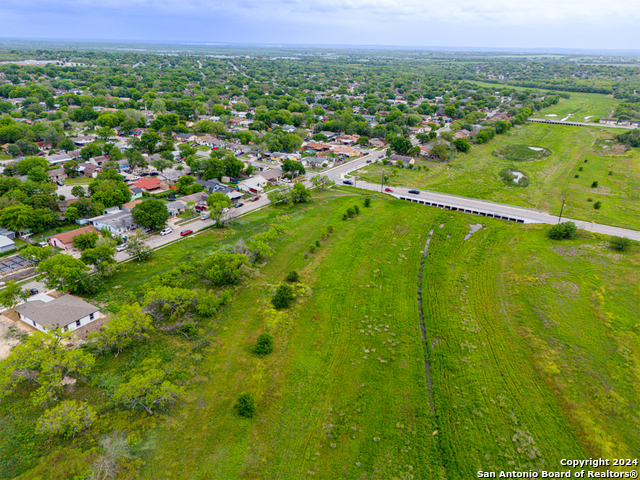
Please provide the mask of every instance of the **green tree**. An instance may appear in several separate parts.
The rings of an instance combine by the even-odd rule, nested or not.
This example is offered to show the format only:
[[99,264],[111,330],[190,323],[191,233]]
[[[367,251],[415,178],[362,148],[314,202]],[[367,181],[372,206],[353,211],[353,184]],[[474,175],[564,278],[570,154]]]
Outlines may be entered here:
[[225,216],[229,211],[230,203],[230,199],[226,194],[219,192],[215,192],[208,196],[207,201],[209,208],[210,216],[215,222],[216,226],[220,226],[224,225]]
[[613,237],[609,242],[611,248],[617,251],[623,252],[627,250],[632,244],[631,240],[625,237]]
[[130,237],[128,242],[128,246],[127,250],[131,258],[137,259],[139,261],[146,261],[152,258],[154,254],[153,248],[146,244],[147,235],[139,228],[135,233],[135,234]]
[[239,396],[238,401],[234,404],[234,408],[238,415],[247,418],[252,418],[255,414],[256,407],[255,406],[255,401],[252,395],[248,393],[244,393]]
[[38,262],[45,260],[55,254],[55,252],[52,247],[48,246],[44,247],[34,245],[30,245],[20,251],[20,255],[24,258],[32,260]]
[[238,284],[246,274],[246,267],[249,263],[247,255],[241,254],[222,254],[216,253],[205,258],[198,264],[204,278],[213,285],[218,287]]
[[181,397],[183,393],[182,389],[165,379],[165,372],[157,368],[151,367],[146,369],[141,373],[133,375],[129,381],[120,385],[116,390],[114,394],[114,400],[127,408],[132,409],[143,408],[149,415],[153,414],[155,409],[164,409],[176,403]]
[[25,342],[14,347],[9,356],[0,363],[0,396],[6,395],[23,383],[30,383],[37,386],[36,390],[32,391],[30,395],[34,405],[41,405],[60,396],[64,390],[66,380],[71,376],[78,378],[87,375],[94,363],[94,357],[82,349],[74,349],[69,346],[69,334],[57,331],[48,333],[37,332],[30,336]]
[[563,222],[563,223],[552,226],[548,233],[549,237],[555,240],[572,239],[574,238],[577,232],[577,226],[572,222]]
[[138,225],[149,228],[156,229],[162,228],[170,217],[170,215],[165,202],[154,198],[149,198],[133,208],[131,212],[134,220]]
[[84,402],[79,402],[75,400],[67,400],[62,402],[57,406],[48,410],[39,418],[36,429],[37,433],[41,433],[53,435],[60,435],[66,438],[75,438],[76,433],[85,430],[92,424],[96,417],[95,410]]
[[11,309],[15,306],[21,301],[25,300],[29,297],[29,293],[23,289],[16,281],[10,281],[5,284],[5,288],[0,292],[0,305],[8,309]]
[[402,155],[407,154],[411,150],[412,146],[411,141],[401,136],[395,136],[390,142],[390,147],[396,152]]
[[106,127],[102,127],[97,130],[97,137],[105,141],[109,140],[110,138],[115,136],[115,132],[112,128]]
[[[89,185],[89,191],[91,195],[91,201],[99,203],[105,207],[119,206],[130,201],[131,197],[131,193],[128,186],[123,182],[121,177],[113,170],[109,170],[101,173],[102,177],[95,180]],[[119,178],[115,179],[103,177],[111,171]]]
[[163,140],[157,133],[153,132],[145,132],[141,134],[140,140],[141,146],[150,154],[154,153],[157,144]]
[[295,294],[294,290],[292,286],[287,284],[279,285],[273,298],[272,299],[272,303],[276,309],[285,309],[290,307],[295,298]]
[[311,178],[311,182],[319,191],[323,191],[325,188],[329,188],[335,185],[335,181],[329,179],[328,175],[317,175]]
[[67,254],[59,254],[45,260],[40,263],[36,268],[38,275],[37,279],[44,282],[47,288],[54,289],[66,292],[74,292],[78,287],[78,282],[86,276],[89,269],[84,262]]
[[80,250],[92,249],[96,247],[99,238],[99,234],[93,230],[92,232],[88,232],[77,235],[73,240],[72,243],[74,247]]
[[4,208],[0,212],[0,225],[8,229],[20,232],[22,232],[34,226],[35,220],[35,215],[32,207],[28,205],[19,204]]
[[86,196],[86,191],[84,187],[85,186],[77,185],[72,188],[71,192],[73,196],[78,197],[78,198]]
[[173,164],[172,162],[163,158],[159,158],[161,159],[156,159],[151,162],[154,167],[161,173],[165,170],[171,167]]
[[117,262],[115,259],[115,249],[111,246],[107,244],[103,244],[95,247],[86,249],[81,253],[81,261],[88,265],[93,265],[97,273],[104,277],[109,277],[116,273],[117,267]]
[[274,343],[274,339],[272,335],[266,332],[259,334],[256,344],[253,350],[255,354],[262,355],[266,355],[272,352]]
[[137,302],[129,305],[123,305],[117,313],[112,315],[110,319],[99,332],[92,332],[89,336],[89,342],[101,355],[109,352],[114,351],[116,356],[126,348],[134,343],[140,342],[148,338],[148,331],[152,329],[151,318],[145,313]]
[[63,168],[67,176],[70,177],[75,178],[77,174],[78,163],[76,161],[72,160],[70,161],[65,163]]
[[471,148],[471,144],[465,139],[464,138],[460,138],[458,139],[457,139],[452,142],[455,147],[460,151],[464,153],[468,152]]
[[294,203],[303,203],[309,201],[311,198],[311,191],[301,182],[299,182],[294,184],[292,191],[292,199]]
[[288,204],[292,199],[292,194],[293,192],[290,186],[281,184],[275,189],[270,190],[267,194],[269,201],[273,204],[281,203]]

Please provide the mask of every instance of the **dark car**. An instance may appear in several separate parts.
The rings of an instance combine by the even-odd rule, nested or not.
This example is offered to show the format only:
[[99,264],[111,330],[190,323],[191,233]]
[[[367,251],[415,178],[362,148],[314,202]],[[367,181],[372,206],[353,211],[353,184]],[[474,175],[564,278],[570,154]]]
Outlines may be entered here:
[[245,204],[242,202],[240,202],[236,204],[235,207],[235,208],[239,208],[243,206]]
[[189,229],[190,230],[185,230],[181,232],[180,231],[180,235],[184,237],[185,236],[190,234],[193,233],[193,230]]
[[151,172],[150,171],[149,176],[156,177],[154,176],[158,176],[161,174],[158,172]]
[[32,288],[28,290],[29,295],[31,296],[35,295],[39,293],[39,290],[35,288]]
[[169,195],[167,198],[168,201],[176,201],[177,199],[176,195]]
[[353,182],[349,180],[343,180],[343,184],[349,185],[353,185]]
[[408,193],[415,194],[420,194],[420,191],[419,190],[411,189],[413,190],[409,190]]
[[372,160],[366,160],[367,165],[368,164],[372,163]]
[[58,180],[57,182],[56,180],[56,184],[59,186],[64,186],[64,183],[63,182]]

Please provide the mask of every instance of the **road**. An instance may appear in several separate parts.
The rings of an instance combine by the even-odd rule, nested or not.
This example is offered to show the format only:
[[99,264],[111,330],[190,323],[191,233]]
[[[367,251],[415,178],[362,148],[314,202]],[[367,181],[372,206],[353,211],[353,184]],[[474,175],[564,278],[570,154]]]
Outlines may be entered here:
[[596,123],[592,123],[578,122],[570,120],[552,120],[548,119],[528,118],[528,121],[536,123],[575,126],[600,127],[608,128],[623,129],[629,130],[630,129],[636,129],[637,127],[633,126],[615,125]]
[[[424,204],[429,203],[436,207],[473,213],[483,216],[507,219],[521,223],[558,224],[559,217],[540,210],[514,206],[476,199],[435,192],[427,191],[421,189],[419,194],[408,194],[410,188],[392,187],[388,194],[397,198],[408,199],[416,203]],[[572,219],[563,217],[562,221],[572,221],[583,230],[612,236],[625,237],[633,240],[640,241],[640,231]],[[344,176],[349,174],[366,165],[368,160],[373,161],[384,156],[385,151],[373,151],[368,155],[351,162],[333,168],[325,173],[338,184],[343,184]],[[374,184],[355,179],[353,176],[349,179],[355,182],[355,187],[380,192],[382,189],[380,184]]]

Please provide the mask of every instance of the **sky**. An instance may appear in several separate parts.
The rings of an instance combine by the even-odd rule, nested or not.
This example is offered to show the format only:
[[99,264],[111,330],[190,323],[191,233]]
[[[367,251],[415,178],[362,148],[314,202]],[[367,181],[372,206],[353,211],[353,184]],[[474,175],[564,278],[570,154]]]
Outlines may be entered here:
[[640,49],[640,0],[437,0],[113,0],[0,0],[1,38],[47,38],[184,42],[219,42],[261,44],[314,44],[531,48],[628,49]]

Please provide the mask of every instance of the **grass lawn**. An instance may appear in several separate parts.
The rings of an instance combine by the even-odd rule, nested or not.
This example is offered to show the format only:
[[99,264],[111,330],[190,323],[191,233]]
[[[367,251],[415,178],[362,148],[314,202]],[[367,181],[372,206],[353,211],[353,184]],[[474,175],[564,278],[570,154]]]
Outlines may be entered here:
[[80,185],[87,185],[91,183],[94,179],[93,178],[83,177],[78,177],[74,178],[67,178],[62,182],[66,185],[73,185],[71,186]]
[[[131,436],[138,473],[125,478],[228,479],[368,478],[462,479],[474,477],[477,470],[558,470],[560,458],[632,457],[640,448],[636,402],[639,393],[637,312],[640,248],[621,254],[613,253],[602,239],[584,232],[573,242],[553,242],[546,237],[546,227],[518,225],[424,207],[375,195],[370,209],[363,207],[364,194],[340,187],[314,197],[312,204],[263,209],[240,220],[231,230],[213,230],[158,251],[152,263],[127,263],[93,301],[135,301],[140,286],[151,276],[233,244],[278,223],[286,229],[277,241],[273,258],[235,291],[233,302],[204,325],[213,341],[202,349],[180,336],[153,335],[150,341],[115,356],[100,357],[89,389],[79,385],[73,395],[101,406],[101,418],[93,429],[72,441],[44,439],[33,432],[37,411],[26,406],[20,392],[0,402],[0,477],[41,478],[75,478],[96,458],[95,446],[100,434],[123,429]],[[146,358],[155,357],[186,381],[186,403],[155,416],[113,408],[106,399],[109,391]],[[274,288],[294,269],[301,273],[302,293],[294,307],[277,315],[269,307]],[[434,231],[424,266],[421,294],[431,375],[426,376],[416,288],[423,250],[430,231]],[[252,420],[238,417],[231,406],[243,391],[255,396],[258,412]],[[250,351],[258,335],[269,330],[275,337],[274,353],[260,358]],[[345,223],[341,214],[356,203],[361,213]],[[470,222],[484,226],[464,241]],[[308,252],[317,239],[322,242],[314,254]]]
[[558,104],[549,107],[536,112],[531,116],[534,118],[560,120],[569,116],[568,120],[579,122],[598,122],[599,118],[609,118],[621,100],[613,98],[613,95],[607,95],[591,93],[583,93],[571,92],[569,99],[561,98]]
[[[426,165],[429,171],[420,170],[398,169],[397,175],[393,177],[393,167],[384,167],[389,179],[389,184],[420,188],[539,209],[558,215],[565,197],[566,203],[563,215],[571,218],[608,224],[640,230],[640,153],[636,150],[632,150],[623,155],[615,156],[598,155],[594,151],[594,146],[600,151],[601,140],[612,138],[613,133],[597,128],[564,127],[540,124],[529,124],[497,137],[487,144],[474,146],[468,154],[460,154],[452,161],[446,164],[423,162],[418,164]],[[500,152],[513,146],[531,146],[548,149],[552,154],[539,160],[521,161],[511,161],[492,154],[496,150]],[[525,188],[504,184],[499,173],[505,169],[512,169],[522,173],[529,178],[529,185]],[[371,182],[380,183],[382,165],[374,164],[358,170],[359,177]],[[593,206],[596,201],[602,201],[602,208],[596,211]],[[595,189],[590,188],[593,181],[598,181],[599,187]]]

